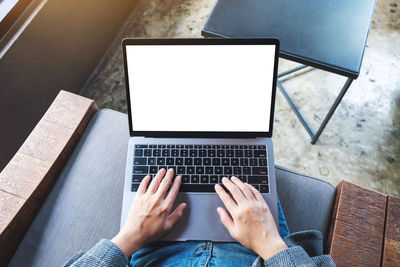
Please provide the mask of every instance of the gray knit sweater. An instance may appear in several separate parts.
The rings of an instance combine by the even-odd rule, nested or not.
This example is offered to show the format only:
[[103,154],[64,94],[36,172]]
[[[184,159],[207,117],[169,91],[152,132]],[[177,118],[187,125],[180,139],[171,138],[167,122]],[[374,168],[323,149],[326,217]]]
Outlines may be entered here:
[[[270,258],[264,261],[259,257],[255,260],[252,266],[254,267],[271,266],[320,266],[336,266],[330,255],[323,255],[323,245],[321,232],[316,231],[304,231],[300,232],[294,233],[283,239],[289,248],[276,254]],[[64,266],[83,266],[87,267],[102,266],[129,266],[129,258],[122,252],[120,248],[106,239],[101,239],[92,249],[85,253],[84,252],[80,252],[68,261]]]

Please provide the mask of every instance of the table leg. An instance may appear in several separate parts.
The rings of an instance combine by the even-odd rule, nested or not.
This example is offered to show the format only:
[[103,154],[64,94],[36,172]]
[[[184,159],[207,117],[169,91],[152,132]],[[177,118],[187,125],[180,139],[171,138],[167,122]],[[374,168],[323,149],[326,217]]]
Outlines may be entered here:
[[[342,99],[350,86],[353,80],[352,78],[348,78],[345,83],[326,116],[315,134],[314,133],[302,115],[297,107],[284,88],[281,82],[277,79],[277,85],[284,96],[288,102],[291,108],[295,113],[298,118],[310,136],[311,138],[311,144],[315,144],[319,138],[323,131],[336,109]],[[278,75],[278,78],[282,77],[289,74],[307,67],[306,65],[302,65],[284,72]]]
[[326,126],[337,107],[347,91],[353,81],[353,79],[352,78],[348,78],[340,92],[335,101],[331,107],[327,115],[319,128],[317,132],[312,138],[311,144],[315,144],[322,132]]

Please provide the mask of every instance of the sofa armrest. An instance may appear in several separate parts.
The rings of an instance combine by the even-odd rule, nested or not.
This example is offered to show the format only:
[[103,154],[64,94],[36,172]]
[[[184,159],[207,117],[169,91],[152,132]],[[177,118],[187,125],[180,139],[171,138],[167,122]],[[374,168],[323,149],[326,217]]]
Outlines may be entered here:
[[52,187],[92,116],[97,112],[98,108],[94,101],[65,91],[61,90],[47,111],[33,130],[21,147],[0,174],[0,266],[5,266],[12,256]]

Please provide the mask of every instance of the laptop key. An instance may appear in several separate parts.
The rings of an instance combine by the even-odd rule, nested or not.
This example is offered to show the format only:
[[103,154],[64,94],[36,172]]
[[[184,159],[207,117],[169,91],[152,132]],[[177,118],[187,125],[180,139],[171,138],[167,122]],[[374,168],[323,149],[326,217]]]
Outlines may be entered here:
[[167,145],[167,148],[175,148],[175,145]]
[[144,152],[144,156],[149,157],[153,156],[152,155],[152,150],[150,149],[145,149]]
[[148,148],[148,145],[141,144],[137,144],[136,143],[135,148]]
[[233,167],[233,173],[236,175],[242,174],[242,168],[240,167]]
[[269,190],[268,185],[262,184],[264,185],[260,185],[260,192],[263,193],[269,193]]
[[152,174],[156,174],[158,171],[158,167],[156,166],[150,166],[150,173]]
[[184,149],[180,150],[180,156],[183,157],[187,157],[188,155],[188,150]]
[[204,170],[205,172],[204,167],[196,167],[196,174],[204,174],[205,173]]
[[255,150],[254,153],[254,157],[266,157],[266,150]]
[[169,165],[173,165],[174,163],[174,158],[167,158],[166,160],[166,164]]
[[154,149],[153,152],[153,157],[157,157],[161,156],[161,150],[159,149]]
[[156,165],[156,158],[148,158],[147,161],[147,165]]
[[259,191],[260,187],[259,189],[259,185],[252,185],[253,187]]
[[234,150],[226,150],[226,157],[234,157]]
[[149,170],[149,167],[147,166],[134,166],[134,171],[132,171],[136,174],[148,174]]
[[239,175],[237,178],[241,180],[242,182],[247,183],[247,179],[246,176],[242,175]]
[[139,156],[139,157],[143,156],[143,149],[135,149],[135,156]]
[[161,148],[166,148],[166,145],[159,145],[156,147]]
[[136,183],[132,183],[131,190],[132,192],[136,192],[139,187],[140,184]]
[[171,156],[174,157],[178,157],[179,155],[179,150],[177,149],[172,149],[171,152]]
[[240,166],[249,166],[249,160],[246,158],[241,158],[240,161]]
[[258,149],[266,149],[266,146],[264,145],[258,145]]
[[267,175],[268,171],[267,173],[267,168],[265,167],[252,167],[252,174],[255,175]]
[[247,175],[251,175],[251,168],[249,167],[243,167],[243,174]]
[[248,158],[253,157],[253,151],[251,150],[245,150],[244,152],[244,156],[246,157],[250,157]]
[[212,167],[206,167],[205,169],[205,173],[208,174],[214,174],[214,168]]
[[185,165],[193,165],[193,159],[191,158],[185,158]]
[[162,152],[162,156],[167,157],[171,156],[170,155],[170,150],[168,149],[163,149]]
[[253,184],[268,184],[268,177],[266,176],[248,176],[248,183]]
[[217,156],[220,157],[225,157],[225,150],[217,150]]
[[145,176],[143,175],[133,175],[132,180],[133,183],[140,183]]
[[191,157],[197,157],[198,151],[197,150],[193,150],[193,149],[189,151],[190,158]]
[[177,171],[177,175],[181,175],[186,174],[186,168],[183,166],[178,166]]
[[252,159],[249,160],[249,165],[252,166],[257,166],[257,159],[252,158]]
[[187,166],[186,169],[186,173],[189,174],[195,174],[195,167],[191,166]]
[[260,157],[258,166],[267,166],[267,159],[265,158],[261,158]]
[[229,166],[230,165],[230,161],[229,158],[223,158],[222,161],[222,165],[225,166]]
[[217,166],[221,165],[221,161],[220,158],[213,158],[212,160],[212,164],[213,166]]
[[218,176],[216,175],[211,175],[210,178],[210,183],[211,183],[215,184],[219,182],[218,180]]
[[191,183],[199,183],[199,176],[197,175],[191,175]]
[[134,165],[146,165],[147,161],[147,160],[146,158],[136,157],[134,159]]
[[194,165],[202,165],[202,159],[200,158],[194,158]]
[[157,158],[157,165],[164,165],[165,163],[165,158]]
[[178,165],[183,165],[183,161],[184,163],[183,158],[176,158],[175,160],[175,164]]
[[[184,183],[190,183],[190,175],[182,175],[181,182]],[[182,187],[182,184],[181,185]]]
[[202,175],[200,178],[200,182],[203,183],[207,183],[208,185],[209,181],[209,176],[207,175]]
[[215,157],[216,155],[216,150],[207,150],[207,153],[208,157]]
[[224,167],[224,175],[231,175],[233,173],[232,168],[233,167]]
[[235,157],[243,157],[243,150],[235,150]]
[[208,166],[212,165],[211,164],[211,158],[204,158],[203,161],[203,165]]
[[206,157],[207,155],[207,151],[203,149],[202,149],[200,150],[199,151],[199,157]]
[[223,167],[215,167],[215,174],[223,174]]
[[189,184],[185,183],[187,184],[181,184],[179,191],[180,192],[215,192],[213,184],[197,184],[199,183],[193,184]]
[[239,159],[235,158],[231,158],[231,166],[239,166]]

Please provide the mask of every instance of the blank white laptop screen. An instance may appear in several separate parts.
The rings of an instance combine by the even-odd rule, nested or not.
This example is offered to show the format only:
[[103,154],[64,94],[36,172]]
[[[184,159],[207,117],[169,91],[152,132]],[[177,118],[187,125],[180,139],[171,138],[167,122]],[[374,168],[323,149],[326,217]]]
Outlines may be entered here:
[[275,45],[127,45],[126,52],[132,124],[133,131],[178,131],[187,132],[191,131],[204,132],[268,132],[269,128],[275,56]]

